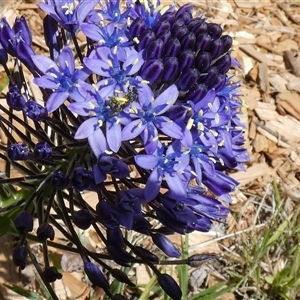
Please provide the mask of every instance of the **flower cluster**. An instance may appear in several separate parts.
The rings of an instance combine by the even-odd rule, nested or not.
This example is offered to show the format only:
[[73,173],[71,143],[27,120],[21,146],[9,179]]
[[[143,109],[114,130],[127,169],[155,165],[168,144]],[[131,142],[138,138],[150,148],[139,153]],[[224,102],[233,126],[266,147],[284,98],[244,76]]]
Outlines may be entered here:
[[[6,179],[0,179],[0,186],[7,185],[11,187],[8,197],[14,197],[17,192],[22,195],[13,225],[21,237],[13,256],[15,264],[24,269],[29,249],[27,242],[33,229],[33,218],[37,217],[39,226],[35,234],[46,250],[54,237],[56,228],[76,246],[83,260],[85,273],[93,284],[102,288],[111,299],[125,299],[122,295],[111,295],[108,281],[96,264],[107,270],[118,280],[133,285],[126,274],[109,267],[101,258],[111,259],[120,265],[127,266],[136,261],[148,264],[157,276],[159,285],[174,299],[181,299],[180,291],[175,281],[169,275],[161,273],[155,266],[160,260],[144,248],[134,245],[125,238],[123,230],[132,230],[151,237],[154,244],[170,257],[180,257],[180,252],[167,237],[166,233],[186,234],[195,230],[207,232],[214,221],[223,223],[229,211],[230,192],[234,191],[238,183],[223,171],[242,168],[247,159],[243,135],[244,127],[239,118],[242,104],[239,100],[239,83],[232,83],[228,70],[239,65],[230,55],[232,38],[224,33],[219,25],[208,23],[204,16],[193,17],[193,8],[189,3],[177,9],[175,5],[163,8],[158,1],[144,0],[137,1],[127,0],[125,9],[121,10],[119,0],[82,0],[77,3],[73,0],[47,1],[38,5],[47,13],[44,23],[44,38],[50,54],[35,54],[32,45],[32,35],[24,17],[18,18],[11,28],[4,17],[0,23],[0,60],[10,80],[7,98],[8,109],[0,105],[1,112],[9,116],[9,120],[0,116],[0,125],[8,137],[9,145],[0,147],[6,154],[0,153],[0,158],[6,162]],[[84,230],[92,226],[107,247],[107,253],[99,256],[87,250],[81,243],[72,224]],[[34,75],[34,84],[40,88],[43,99],[33,99],[31,92],[23,78],[21,63]],[[51,267],[45,250],[45,269],[41,274],[43,281],[51,282],[62,277],[52,265]],[[18,62],[20,81],[7,67],[8,53]],[[84,199],[84,191],[91,191],[98,199],[97,207],[91,207]],[[10,178],[10,166],[23,172],[23,178]],[[78,44],[77,35],[79,31],[87,37],[84,46]],[[23,117],[16,115],[14,111],[23,112]],[[61,226],[57,219],[64,223],[68,231]],[[25,135],[16,125],[24,127]],[[13,186],[22,188],[20,193]],[[16,142],[16,134],[22,142]],[[55,209],[55,218],[51,209]]]

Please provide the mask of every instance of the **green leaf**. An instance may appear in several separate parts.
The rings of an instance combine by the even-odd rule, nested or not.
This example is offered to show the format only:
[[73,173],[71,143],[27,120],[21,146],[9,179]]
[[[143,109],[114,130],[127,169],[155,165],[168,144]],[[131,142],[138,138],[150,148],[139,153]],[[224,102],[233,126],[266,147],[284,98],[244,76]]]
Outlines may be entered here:
[[12,220],[14,220],[19,211],[23,210],[22,209],[22,206],[18,206],[4,213],[0,214],[0,237],[6,234],[15,232],[15,230],[12,226]]
[[282,235],[285,229],[288,225],[289,224],[289,220],[285,220],[278,228],[276,231],[271,237],[268,241],[266,245],[267,247],[271,245],[276,242],[281,235]]
[[27,290],[21,287],[15,285],[11,286],[4,284],[4,286],[18,294],[28,299],[33,300],[42,300],[42,298],[38,296],[38,294],[34,292],[30,291]]
[[3,90],[8,86],[9,82],[9,80],[5,72],[1,72],[0,75],[0,92],[1,94]]
[[226,282],[221,282],[209,288],[190,298],[189,300],[214,300],[215,298],[220,296],[230,291],[235,286],[233,285],[223,289],[220,289],[228,283]]

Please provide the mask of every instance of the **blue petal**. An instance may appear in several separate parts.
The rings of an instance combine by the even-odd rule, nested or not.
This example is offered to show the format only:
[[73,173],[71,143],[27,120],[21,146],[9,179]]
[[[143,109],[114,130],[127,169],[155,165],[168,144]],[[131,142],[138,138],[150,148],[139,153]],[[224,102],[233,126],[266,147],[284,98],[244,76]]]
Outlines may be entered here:
[[98,59],[93,59],[86,57],[83,61],[87,68],[91,70],[93,72],[101,76],[108,77],[110,77],[110,73],[108,72],[109,68],[106,62]]
[[58,62],[59,63],[59,67],[65,75],[71,77],[73,74],[75,70],[75,65],[74,56],[72,51],[69,47],[65,47],[61,52]]
[[162,181],[162,176],[160,176],[160,173],[158,169],[156,167],[151,173],[147,181],[147,182],[144,195],[145,195],[145,199],[146,201],[150,201],[154,199],[158,194],[160,190]]
[[106,127],[106,132],[107,142],[109,146],[110,149],[114,152],[118,152],[119,149],[121,145],[121,128],[120,124],[116,123],[116,121],[112,122],[107,122]]
[[47,101],[46,106],[47,111],[50,113],[56,110],[59,106],[63,104],[66,99],[68,98],[69,94],[68,92],[55,92],[51,94]]
[[91,110],[91,108],[88,102],[75,102],[68,105],[68,109],[82,116],[88,116]]
[[168,88],[161,94],[155,99],[153,106],[157,114],[162,114],[165,112],[174,104],[178,97],[179,93],[179,92],[175,84],[173,84]]
[[97,0],[90,0],[88,1],[83,1],[77,6],[76,15],[76,21],[80,24],[85,19],[88,14],[94,7],[99,1]]
[[135,158],[135,162],[141,167],[145,169],[152,169],[156,167],[158,162],[158,158],[154,155],[136,155]]
[[123,128],[122,133],[122,140],[124,141],[132,139],[139,135],[145,128],[146,124],[143,124],[142,120],[138,119],[131,122]]
[[183,132],[183,131],[179,125],[178,125],[167,117],[163,116],[159,116],[161,117],[157,117],[154,122],[156,126],[157,127],[165,134],[170,137],[177,139],[181,139],[184,137]]
[[108,149],[107,142],[105,137],[101,129],[99,127],[99,130],[94,131],[94,133],[88,137],[89,144],[94,153],[96,157],[98,157]]
[[186,191],[183,185],[183,183],[178,174],[176,173],[171,174],[164,172],[165,178],[170,190],[171,191],[181,197],[186,197]]
[[98,121],[97,117],[92,117],[82,123],[77,130],[76,134],[75,135],[75,139],[83,139],[88,137],[92,135],[96,130],[100,130],[100,128],[98,125],[97,121]]
[[40,87],[51,89],[56,89],[58,84],[56,80],[52,76],[44,75],[44,76],[36,78],[33,79],[33,82]]
[[101,29],[98,25],[89,23],[82,23],[80,27],[80,28],[85,35],[94,41],[96,41],[98,42],[103,39],[103,37]]
[[59,68],[58,67],[53,60],[42,55],[34,55],[31,57],[33,62],[38,69],[43,73],[45,73],[51,69],[52,68],[59,72]]

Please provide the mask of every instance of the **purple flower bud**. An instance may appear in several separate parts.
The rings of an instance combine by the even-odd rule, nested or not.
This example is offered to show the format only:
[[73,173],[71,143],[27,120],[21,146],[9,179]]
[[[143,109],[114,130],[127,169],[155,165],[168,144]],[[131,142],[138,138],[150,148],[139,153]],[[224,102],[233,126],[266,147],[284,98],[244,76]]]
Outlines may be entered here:
[[156,40],[156,37],[153,31],[149,30],[144,30],[139,37],[139,42],[138,47],[139,51],[143,50],[145,48],[152,42]]
[[185,26],[181,26],[183,27],[173,28],[171,32],[172,32],[172,34],[174,37],[175,38],[179,39],[186,35],[186,33],[187,35],[189,31],[187,27]]
[[202,77],[201,79],[201,83],[204,83],[204,84],[212,86],[217,79],[219,73],[218,68],[214,67],[211,67],[208,71],[207,75],[205,76],[203,80],[205,81],[202,82]]
[[233,42],[232,38],[228,35],[225,35],[221,37],[220,40],[222,41],[223,47],[223,53],[226,53],[231,47]]
[[43,19],[44,36],[46,44],[49,49],[56,49],[57,51],[62,48],[62,46],[58,37],[58,24],[56,20],[54,19],[49,15],[48,15]]
[[213,40],[211,44],[210,52],[212,56],[212,58],[216,58],[220,56],[220,55],[224,53],[223,48],[223,44],[221,39],[215,39],[217,40]]
[[212,60],[211,54],[207,52],[199,52],[196,58],[195,64],[200,73],[205,73],[207,71],[211,64]]
[[16,17],[16,19],[12,29],[13,29],[16,34],[19,33],[20,33],[20,35],[26,44],[30,46],[32,43],[32,34],[29,28],[24,15],[20,17]]
[[[188,27],[189,30],[193,32],[194,32],[194,28],[195,29],[202,24],[206,24],[203,18],[199,17],[198,17],[196,18],[195,18],[189,22]],[[206,32],[206,31],[207,30],[203,31]]]
[[177,38],[173,38],[175,39],[171,39],[166,45],[165,50],[165,56],[168,57],[168,56],[172,57],[178,57],[181,51],[181,45],[178,39]]
[[7,51],[4,49],[0,41],[0,63],[1,65],[5,65],[7,63],[8,59]]
[[220,38],[221,34],[222,34],[222,30],[221,26],[220,26],[217,24],[213,23],[209,23],[208,25],[207,23],[207,30],[208,34],[212,37],[213,40]]
[[127,176],[129,172],[129,170],[128,165],[117,158],[104,154],[102,154],[99,159],[97,165],[101,172],[106,173],[104,174],[109,174],[116,178],[123,178]]
[[181,17],[184,21],[185,25],[187,25],[187,27],[193,18],[192,14],[189,12],[185,12],[183,13],[182,13]]
[[176,19],[180,17],[186,13],[192,14],[193,12],[193,7],[189,2],[188,4],[182,5],[177,11],[175,15],[175,17]]
[[48,239],[50,239],[52,242],[54,239],[55,233],[53,228],[50,224],[46,223],[41,223],[43,224],[40,224],[37,230],[37,236],[39,240],[44,241]]
[[195,103],[203,99],[207,93],[208,90],[206,85],[204,84],[198,84],[189,90],[189,91],[185,97],[186,100],[191,100]]
[[175,57],[169,57],[164,60],[164,69],[163,78],[162,76],[163,81],[170,81],[174,79],[178,76],[179,72],[179,63],[177,58]]
[[56,268],[53,266],[49,267],[47,267],[42,273],[45,280],[50,283],[54,282],[58,279],[60,279],[62,278],[62,274],[58,272]]
[[172,33],[176,32],[179,28],[185,27],[185,24],[183,19],[181,19],[175,18],[175,20],[172,24],[171,29]]
[[68,178],[67,178],[61,170],[55,170],[52,175],[52,177],[51,182],[54,188],[60,190],[60,189],[64,189],[68,186],[69,182]]
[[157,35],[157,39],[161,39],[163,41],[164,45],[169,42],[169,41],[172,37],[172,35],[170,31],[168,30],[166,30]]
[[160,18],[160,22],[162,22],[166,20],[170,22],[172,22],[174,20],[175,16],[173,12],[167,12],[163,14]]
[[16,53],[15,48],[13,42],[15,37],[15,33],[14,32],[8,23],[5,17],[1,19],[0,26],[0,41],[3,47],[10,55],[15,56],[16,56]]
[[7,103],[11,108],[15,110],[20,111],[22,110],[26,103],[26,102],[23,96],[17,86],[18,85],[14,85],[10,87],[8,92],[6,96]]
[[[199,38],[200,40],[201,38],[199,36],[203,34],[207,34],[207,23],[205,22],[201,22],[194,26],[191,30],[195,35],[197,37],[197,41],[198,41],[198,36]],[[211,38],[209,35],[210,39],[211,41]]]
[[154,58],[158,59],[162,58],[163,55],[164,45],[163,41],[161,39],[157,39],[149,44],[145,51],[146,60],[148,60]]
[[130,286],[133,287],[135,287],[135,284],[131,282],[127,275],[127,274],[120,270],[115,268],[116,269],[111,269],[110,271],[111,275],[115,278],[120,282],[125,283]]
[[94,179],[93,172],[87,170],[81,167],[78,167],[75,171],[72,178],[72,184],[73,186],[76,190],[81,191],[88,189],[94,184]]
[[119,223],[115,215],[115,210],[113,206],[109,203],[106,201],[99,201],[97,205],[96,206],[96,210],[99,221],[105,225],[106,226],[112,228],[116,226],[119,226]]
[[46,142],[40,142],[36,144],[33,151],[35,156],[40,159],[42,159],[47,160],[51,158],[52,154],[52,149],[50,145]]
[[217,92],[221,90],[222,90],[226,83],[226,75],[224,74],[218,74],[216,81],[211,85],[208,85],[208,88],[214,88],[216,91]]
[[22,143],[23,144],[12,144],[8,146],[7,147],[7,154],[10,159],[14,161],[17,160],[26,160],[28,157],[28,149],[26,144]]
[[16,266],[20,267],[21,271],[22,270],[26,267],[27,254],[27,249],[22,245],[20,245],[15,248],[13,252],[13,261]]
[[148,260],[155,264],[159,262],[159,260],[158,256],[154,254],[148,250],[143,248],[139,246],[135,246],[135,247],[141,254],[141,258],[145,258],[144,257]]
[[184,71],[194,66],[195,58],[194,52],[193,51],[189,49],[190,50],[184,50],[186,51],[182,52],[179,58],[179,67],[180,71]]
[[157,280],[159,284],[166,293],[167,294],[174,300],[180,300],[182,297],[182,292],[180,288],[176,282],[170,275],[166,274],[160,274],[157,278]]
[[22,40],[23,39],[19,37],[15,39],[16,43],[16,56],[29,70],[33,70],[35,69],[35,65],[31,57],[35,54],[32,48]]
[[195,32],[195,34],[197,37],[196,47],[197,51],[199,49],[202,51],[206,51],[210,49],[212,40],[209,34],[205,33],[198,35]]
[[108,290],[109,288],[109,284],[107,280],[104,276],[103,274],[98,267],[94,264],[90,262],[86,262],[84,265],[84,271],[87,275],[89,279],[92,283],[93,284],[104,289],[104,290]]
[[129,32],[128,32],[130,39],[134,39],[135,37],[139,37],[142,33],[143,31],[147,29],[147,27],[144,21],[140,18],[136,18],[131,24],[129,28]]
[[191,49],[193,49],[196,41],[196,35],[195,37],[194,33],[191,32],[189,33],[188,34],[183,36],[180,40],[180,41],[182,45],[182,50]]
[[227,73],[231,66],[231,59],[230,54],[227,53],[227,54],[216,61],[213,66],[216,66],[218,69],[220,73]]
[[112,228],[107,228],[106,231],[107,241],[109,245],[111,245],[121,248],[125,247],[124,246],[124,240],[122,232],[119,227],[116,227]]
[[46,119],[47,115],[47,109],[42,106],[35,101],[34,100],[30,100],[28,101],[27,101],[24,107],[24,111],[29,118],[35,121],[43,121]]
[[141,77],[146,80],[148,80],[150,84],[153,84],[158,81],[161,77],[163,73],[164,67],[162,60],[159,60],[154,58],[145,62],[141,70]]
[[72,220],[77,227],[84,230],[88,229],[95,220],[94,216],[86,209],[83,209],[73,213]]
[[160,233],[156,233],[151,235],[153,241],[156,245],[158,247],[168,256],[171,257],[175,257],[177,258],[181,256],[181,254],[180,252],[175,246],[165,235]]
[[21,211],[23,212],[18,213],[14,221],[14,224],[16,228],[21,234],[25,234],[32,231],[33,229],[33,219],[31,215],[31,214],[26,211]]
[[198,70],[196,69],[188,69],[180,78],[178,83],[178,87],[182,90],[184,91],[188,91],[198,80],[200,76],[200,74]]
[[107,250],[110,257],[118,264],[127,267],[125,266],[130,266],[130,263],[133,258],[129,253],[122,248],[112,245],[108,245]]
[[170,22],[166,20],[165,20],[161,22],[159,22],[154,26],[152,30],[154,31],[156,35],[157,35],[167,30],[168,31],[170,31],[171,27]]

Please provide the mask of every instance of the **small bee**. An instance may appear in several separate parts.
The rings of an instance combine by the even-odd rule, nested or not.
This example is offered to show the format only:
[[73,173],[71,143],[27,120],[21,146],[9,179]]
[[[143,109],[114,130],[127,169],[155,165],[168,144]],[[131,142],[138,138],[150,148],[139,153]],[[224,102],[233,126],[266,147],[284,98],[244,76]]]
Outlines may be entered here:
[[109,105],[111,110],[111,115],[115,115],[119,113],[128,105],[133,102],[137,100],[137,90],[134,86],[133,88],[128,88],[128,90],[122,97],[114,96],[110,97]]

